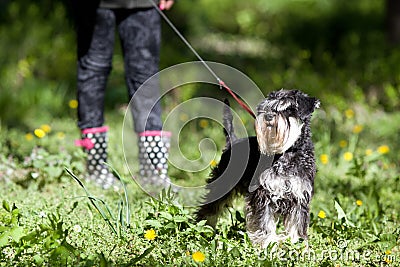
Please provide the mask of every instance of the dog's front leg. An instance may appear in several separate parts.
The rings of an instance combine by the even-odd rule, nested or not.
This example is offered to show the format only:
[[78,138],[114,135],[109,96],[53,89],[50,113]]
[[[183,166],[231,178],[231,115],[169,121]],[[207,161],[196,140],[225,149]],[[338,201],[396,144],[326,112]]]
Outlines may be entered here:
[[276,231],[277,221],[277,216],[271,209],[267,204],[262,207],[256,205],[261,203],[259,202],[257,203],[251,202],[255,200],[253,197],[249,196],[246,199],[246,224],[248,235],[253,244],[259,244],[263,248],[267,248],[269,244],[279,242],[283,240],[284,236],[280,235],[277,235]]
[[290,238],[292,243],[296,243],[301,238],[305,240],[308,238],[307,232],[309,223],[309,204],[303,204],[293,209],[291,213],[285,215],[284,219],[284,223],[285,229],[287,233]]

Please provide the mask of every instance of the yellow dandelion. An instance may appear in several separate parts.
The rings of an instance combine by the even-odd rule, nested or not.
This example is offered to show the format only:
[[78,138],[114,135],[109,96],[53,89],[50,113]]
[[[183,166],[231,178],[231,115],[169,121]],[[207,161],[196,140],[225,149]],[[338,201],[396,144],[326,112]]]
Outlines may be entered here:
[[379,147],[378,148],[377,150],[379,154],[387,154],[390,150],[388,146],[387,145],[383,145]]
[[210,165],[211,167],[215,167],[217,165],[217,161],[215,160],[211,160]]
[[360,133],[363,129],[363,126],[361,125],[355,125],[353,128],[352,132],[356,134]]
[[357,206],[362,206],[363,203],[362,200],[357,200],[356,203]]
[[342,148],[343,148],[347,147],[348,143],[346,140],[342,140],[339,142],[339,146]]
[[372,149],[366,149],[365,151],[365,155],[368,156],[372,155],[373,151]]
[[51,126],[47,124],[44,124],[40,126],[40,130],[41,128],[45,133],[49,133],[51,130]]
[[384,257],[384,261],[388,264],[392,263],[392,260],[388,257]]
[[156,237],[157,236],[155,230],[153,229],[149,229],[151,230],[146,230],[144,235],[145,239],[149,240],[150,241],[154,240]]
[[345,152],[343,155],[345,161],[351,161],[353,158],[353,154],[350,152]]
[[391,250],[386,250],[385,253],[386,255],[390,255],[392,253]]
[[63,140],[65,137],[65,133],[63,132],[57,132],[57,134],[56,135],[59,140]]
[[200,127],[203,128],[207,128],[209,124],[208,120],[204,119],[201,119],[199,123]]
[[352,119],[354,116],[354,111],[352,109],[348,109],[345,111],[345,115],[347,119]]
[[30,133],[26,133],[28,134],[25,134],[25,138],[28,142],[29,141],[33,140],[34,136]]
[[73,99],[69,101],[69,104],[68,104],[71,109],[76,109],[78,106],[78,101],[75,99]]
[[35,129],[34,132],[35,136],[39,137],[37,138],[42,138],[46,135],[45,131],[39,128],[37,129]]
[[327,154],[324,154],[320,155],[320,157],[321,163],[325,165],[329,162],[329,158]]
[[205,256],[202,252],[198,251],[197,251],[193,253],[192,256],[193,260],[196,262],[204,262],[205,258]]
[[318,214],[318,217],[322,219],[326,218],[326,213],[322,210],[320,210]]

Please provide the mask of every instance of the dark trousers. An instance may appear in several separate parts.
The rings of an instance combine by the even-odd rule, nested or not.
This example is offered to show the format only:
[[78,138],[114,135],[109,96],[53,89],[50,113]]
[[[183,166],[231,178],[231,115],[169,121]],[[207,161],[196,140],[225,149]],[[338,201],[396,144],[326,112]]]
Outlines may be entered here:
[[130,105],[133,117],[135,131],[139,133],[148,130],[161,130],[162,126],[161,115],[161,109],[159,101],[160,94],[159,83],[157,79],[152,79],[142,87],[141,86],[146,80],[158,72],[161,24],[160,17],[155,9],[117,9],[113,10],[109,9],[97,8],[94,12],[79,16],[76,24],[77,28],[78,48],[77,95],[79,104],[78,109],[78,127],[84,129],[102,126],[104,122],[104,99],[107,80],[111,70],[115,38],[115,32],[117,28],[121,43],[124,61],[125,75],[129,99],[132,99]]

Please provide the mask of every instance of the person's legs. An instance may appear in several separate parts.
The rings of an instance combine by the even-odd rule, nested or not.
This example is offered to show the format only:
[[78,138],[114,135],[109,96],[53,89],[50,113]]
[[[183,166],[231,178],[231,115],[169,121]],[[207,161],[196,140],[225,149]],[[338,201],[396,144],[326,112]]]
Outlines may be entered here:
[[77,77],[78,81],[77,85],[78,109],[78,126],[82,132],[82,139],[77,141],[75,145],[82,146],[87,154],[87,165],[88,179],[93,180],[104,188],[110,188],[116,180],[109,170],[104,164],[107,160],[107,144],[108,140],[107,135],[108,127],[103,126],[104,122],[104,98],[107,80],[112,66],[112,59],[114,44],[115,27],[116,23],[115,16],[112,10],[97,8],[96,14],[89,13],[86,19],[83,15],[77,24],[78,42],[78,66]]
[[130,106],[133,118],[135,132],[138,133],[140,175],[147,184],[168,186],[170,182],[167,172],[168,167],[167,162],[170,139],[170,133],[161,131],[162,127],[160,99],[160,87],[158,78],[154,76],[158,71],[161,28],[160,16],[155,9],[138,9],[127,11],[121,11],[118,27],[122,48],[124,55],[126,82],[128,89],[128,93],[131,100]]
[[82,25],[78,25],[78,64],[77,77],[78,81],[77,85],[78,109],[78,128],[83,129],[102,126],[104,122],[104,99],[106,84],[112,65],[112,58],[114,46],[115,23],[115,15],[111,10],[98,8],[95,19],[88,18],[87,21],[81,21]]
[[121,21],[119,21],[118,28],[124,57],[125,69],[125,76],[128,89],[129,99],[134,102],[131,105],[133,118],[136,132],[139,133],[148,130],[162,130],[161,109],[159,101],[160,95],[159,81],[156,77],[143,84],[148,79],[158,72],[161,27],[161,23],[159,15],[155,9],[136,9],[134,10],[121,11]]

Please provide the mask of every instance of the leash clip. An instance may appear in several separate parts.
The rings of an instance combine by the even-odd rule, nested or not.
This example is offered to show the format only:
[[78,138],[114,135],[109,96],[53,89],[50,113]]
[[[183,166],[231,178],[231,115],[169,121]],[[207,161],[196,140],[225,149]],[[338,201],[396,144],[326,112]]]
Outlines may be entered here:
[[223,87],[224,83],[220,78],[217,78],[217,79],[219,86],[220,90],[222,90],[224,86]]

